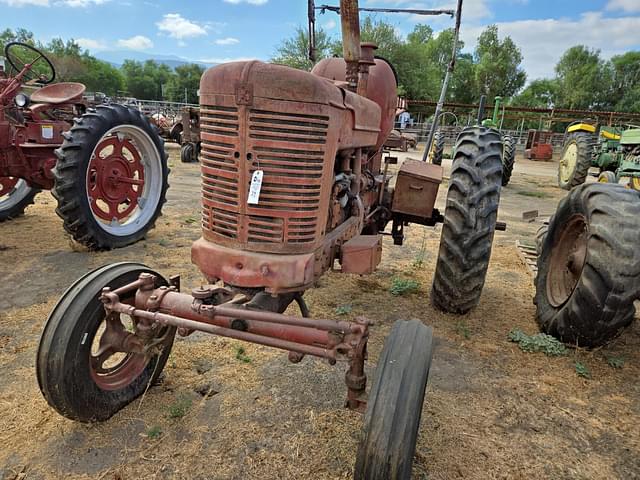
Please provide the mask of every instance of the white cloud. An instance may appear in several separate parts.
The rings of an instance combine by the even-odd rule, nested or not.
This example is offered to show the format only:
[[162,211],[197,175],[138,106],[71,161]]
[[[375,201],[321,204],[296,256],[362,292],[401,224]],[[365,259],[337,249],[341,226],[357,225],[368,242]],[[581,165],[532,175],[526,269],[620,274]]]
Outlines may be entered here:
[[192,37],[207,35],[206,28],[194,22],[187,19],[176,13],[165,14],[161,21],[156,23],[157,26],[160,31],[167,34],[171,37],[181,40]]
[[[601,12],[588,12],[575,19],[555,19],[525,20],[510,22],[497,22],[499,37],[510,36],[521,49],[523,56],[523,66],[527,72],[529,81],[538,78],[553,76],[556,63],[567,49],[577,44],[582,44],[592,48],[600,49],[604,58],[623,53],[631,48],[637,47],[639,43],[637,33],[640,29],[640,16],[633,16],[610,18],[604,17]],[[465,50],[472,51],[477,43],[477,38],[486,26],[466,26],[462,25],[461,36],[465,43]]]
[[4,3],[11,7],[20,7],[32,5],[33,6],[42,6],[49,7],[49,0],[0,0],[1,3]]
[[74,41],[84,49],[94,51],[103,50],[109,47],[102,41],[88,38],[79,38]]
[[246,61],[256,60],[256,57],[248,57],[228,58],[230,57],[223,58],[219,58],[213,57],[215,58],[206,58],[198,60],[199,62],[211,64],[217,64],[233,62]]
[[245,3],[253,5],[262,5],[266,4],[269,0],[223,0],[224,2],[232,4],[236,4]]
[[239,39],[231,37],[225,37],[227,38],[216,39],[214,43],[218,45],[234,45],[240,43]]
[[337,25],[336,21],[333,19],[328,20],[323,26],[323,28],[327,30],[331,30],[335,28]]
[[117,41],[117,45],[120,47],[133,50],[144,50],[152,48],[154,45],[152,41],[148,38],[141,35],[137,35],[127,39],[121,39]]
[[607,4],[606,9],[610,11],[614,11],[621,10],[625,12],[640,12],[640,0],[610,0]]
[[58,1],[57,5],[67,6],[73,8],[85,8],[96,5],[100,5],[105,3],[110,0],[63,0],[59,2]]

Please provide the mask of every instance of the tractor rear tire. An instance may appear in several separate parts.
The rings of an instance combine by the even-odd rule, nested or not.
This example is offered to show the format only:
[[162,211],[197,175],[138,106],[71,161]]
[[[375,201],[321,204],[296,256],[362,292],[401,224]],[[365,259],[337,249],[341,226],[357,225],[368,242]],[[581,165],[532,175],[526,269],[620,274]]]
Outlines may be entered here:
[[195,144],[191,142],[187,142],[181,146],[180,157],[182,163],[193,163],[196,161],[195,150]]
[[559,187],[566,190],[570,190],[575,187],[584,183],[592,163],[594,136],[587,132],[574,132],[567,135],[563,148],[558,171],[558,183]]
[[478,304],[484,284],[490,258],[498,211],[502,179],[502,141],[498,131],[484,127],[466,127],[460,134],[456,144],[446,203],[445,216],[442,232],[431,297],[432,304],[441,310],[450,313],[464,314]]
[[[165,201],[169,170],[163,141],[147,118],[136,109],[119,105],[103,105],[75,120],[70,130],[64,133],[64,142],[56,152],[58,160],[54,169],[55,183],[52,193],[59,203],[56,212],[64,221],[64,228],[76,241],[93,250],[105,250],[123,247],[141,240],[152,229]],[[101,211],[96,198],[109,200],[111,195],[116,195],[118,204],[110,221],[102,217],[112,214],[112,206],[108,205],[108,212]],[[130,205],[134,206],[131,214],[120,219],[116,216],[126,212]],[[138,173],[133,172],[134,178],[129,179],[121,172],[130,172],[137,169]],[[143,186],[132,183],[140,181],[140,171],[144,176]],[[137,161],[128,149],[136,150],[139,157]],[[116,148],[118,142],[121,154],[116,154]],[[109,151],[109,142],[115,143]]]
[[640,194],[619,185],[595,183],[576,187],[560,203],[552,219],[538,259],[538,269],[535,298],[537,321],[542,331],[574,346],[589,347],[601,346],[616,336],[633,321],[635,312],[633,303],[640,291],[640,252],[637,247],[637,234],[640,229]]
[[431,163],[435,165],[441,165],[442,163],[444,151],[445,137],[443,133],[439,130],[434,133],[432,149],[431,158]]
[[11,188],[5,192],[0,179],[0,222],[16,218],[23,214],[28,205],[33,204],[35,196],[41,191],[31,187],[23,179],[19,179],[15,185],[12,183],[16,181],[10,177],[5,177],[10,183]]
[[[161,276],[140,263],[122,262],[101,267],[87,274],[75,282],[63,295],[49,316],[42,335],[37,353],[36,370],[39,387],[47,402],[60,414],[70,419],[83,422],[90,422],[106,420],[143,393],[154,383],[164,368],[173,344],[176,328],[166,327],[159,331],[166,337],[161,343],[162,350],[146,360],[142,354],[130,354],[111,368],[112,373],[97,374],[92,364],[93,348],[102,323],[106,321],[106,312],[99,298],[102,289],[108,285],[113,290],[136,280],[140,273],[148,272],[158,276],[159,286],[168,284]],[[122,376],[122,372],[128,372],[131,377]],[[130,302],[133,298],[120,298]]]
[[502,136],[503,144],[503,151],[502,162],[503,160],[502,186],[506,186],[509,182],[513,172],[515,162],[516,150],[516,142],[514,138],[510,135],[506,134]]
[[432,329],[417,320],[397,321],[385,343],[377,367],[373,384],[369,396],[364,419],[363,432],[357,455],[354,476],[354,480],[399,480],[410,479],[426,388],[432,356]]

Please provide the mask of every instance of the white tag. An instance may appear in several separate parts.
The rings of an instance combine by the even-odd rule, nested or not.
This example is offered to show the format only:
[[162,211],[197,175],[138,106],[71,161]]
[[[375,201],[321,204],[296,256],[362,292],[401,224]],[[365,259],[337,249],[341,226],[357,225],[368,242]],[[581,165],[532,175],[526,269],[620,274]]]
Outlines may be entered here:
[[258,204],[262,184],[263,176],[263,170],[257,170],[253,173],[249,193],[247,203],[250,204]]
[[54,135],[53,126],[51,125],[43,125],[41,128],[41,132],[43,140],[44,139],[53,139],[53,133]]

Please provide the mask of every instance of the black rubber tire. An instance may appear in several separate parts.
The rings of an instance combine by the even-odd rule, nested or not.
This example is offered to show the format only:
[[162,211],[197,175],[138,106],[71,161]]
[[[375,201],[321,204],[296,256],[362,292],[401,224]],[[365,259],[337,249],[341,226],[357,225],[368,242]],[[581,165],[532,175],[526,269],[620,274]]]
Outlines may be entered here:
[[376,369],[375,376],[368,399],[364,421],[362,438],[358,449],[354,474],[355,480],[402,480],[410,478],[432,355],[433,330],[418,320],[396,322],[386,340]]
[[444,134],[440,130],[434,132],[433,143],[433,149],[434,147],[432,158],[432,163],[436,165],[441,165],[442,163],[444,150],[445,138]]
[[114,289],[137,279],[141,272],[150,272],[162,279],[159,286],[166,283],[165,279],[140,263],[122,262],[101,267],[85,275],[74,283],[63,295],[49,316],[41,337],[36,360],[36,371],[40,390],[49,404],[60,414],[70,419],[85,422],[106,420],[143,393],[161,374],[170,353],[176,329],[172,329],[171,343],[164,348],[161,353],[151,358],[141,375],[130,384],[120,390],[106,391],[97,386],[90,373],[89,360],[93,338],[105,315],[99,295],[103,287],[108,286]]
[[567,149],[570,145],[575,144],[578,150],[576,164],[575,168],[566,182],[562,180],[560,172],[560,165],[558,172],[558,183],[559,187],[566,190],[570,190],[575,187],[584,183],[587,177],[589,169],[592,164],[594,137],[591,133],[585,132],[572,132],[566,136],[561,157],[561,161],[564,156]]
[[[56,212],[63,220],[65,230],[78,242],[93,250],[107,250],[126,246],[143,239],[147,232],[153,228],[165,202],[169,171],[164,143],[157,130],[141,112],[134,108],[115,104],[98,106],[95,111],[89,112],[74,120],[74,124],[69,131],[64,133],[64,141],[61,147],[56,150],[57,164],[53,170],[55,181],[52,193],[59,203]],[[144,131],[152,141],[160,156],[162,183],[160,194],[152,215],[138,230],[129,235],[115,236],[103,229],[92,213],[86,190],[87,172],[93,151],[104,135],[111,129],[122,125],[131,125]]]
[[503,150],[502,163],[503,167],[502,172],[502,186],[507,186],[511,178],[513,171],[515,162],[516,150],[516,141],[511,135],[505,134],[502,136],[503,144]]
[[463,314],[470,310],[478,304],[484,284],[490,258],[498,211],[502,179],[502,141],[498,131],[484,127],[476,126],[464,128],[457,140],[447,196],[445,214],[431,297],[433,305],[445,312]]
[[546,221],[540,226],[536,232],[535,239],[537,256],[541,254],[543,245],[548,233],[550,220]]
[[29,205],[34,203],[34,198],[41,190],[29,187],[22,192],[21,197],[15,204],[3,208],[2,202],[0,205],[0,222],[10,220],[21,216]]
[[181,145],[180,158],[182,163],[194,163],[194,152],[195,146],[192,142],[188,142]]
[[[603,184],[596,183],[576,187],[560,203],[552,219],[537,262],[538,269],[535,298],[537,321],[542,331],[574,346],[592,347],[601,346],[616,336],[633,321],[635,312],[633,301],[638,297],[640,277],[640,251],[638,247],[637,236],[640,229],[640,194],[616,184]],[[574,215],[583,215],[587,226],[587,252],[584,266],[577,284],[567,300],[560,306],[553,306],[548,299],[547,284],[552,252],[567,221]]]
[[617,178],[615,172],[609,171],[603,171],[599,174],[598,178],[598,182],[601,183],[617,183]]

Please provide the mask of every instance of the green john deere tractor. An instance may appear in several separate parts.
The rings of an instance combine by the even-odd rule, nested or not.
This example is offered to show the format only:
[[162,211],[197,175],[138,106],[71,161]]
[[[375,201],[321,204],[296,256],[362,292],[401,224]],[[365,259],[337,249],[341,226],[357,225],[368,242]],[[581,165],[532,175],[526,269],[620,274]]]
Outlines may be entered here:
[[[502,186],[506,186],[511,178],[515,162],[516,148],[516,140],[510,135],[502,133],[503,150],[502,163],[503,168],[502,179]],[[482,95],[480,99],[480,103],[478,113],[478,121],[482,126],[499,130],[499,125],[498,118],[501,105],[502,105],[502,97],[496,96],[494,102],[494,106],[492,118],[481,120],[484,115],[486,96]],[[433,141],[428,156],[428,162],[441,166],[443,155],[445,138],[443,132],[437,130],[434,135]],[[452,158],[456,152],[452,151]]]
[[587,176],[591,167],[599,169],[598,181],[604,183],[620,183],[629,188],[640,190],[640,127],[623,128],[600,126],[585,122],[575,122],[567,128],[564,145],[558,172],[558,183],[561,188],[569,190],[585,182]]

